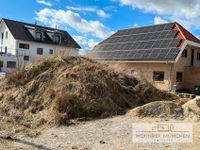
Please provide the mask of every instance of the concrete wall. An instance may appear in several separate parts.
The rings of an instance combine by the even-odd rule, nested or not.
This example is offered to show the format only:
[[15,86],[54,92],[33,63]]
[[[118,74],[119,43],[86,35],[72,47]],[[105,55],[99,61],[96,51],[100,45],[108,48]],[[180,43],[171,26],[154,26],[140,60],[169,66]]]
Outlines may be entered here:
[[[200,81],[199,75],[198,71],[200,71],[198,68],[200,68],[200,60],[197,60],[197,53],[200,52],[200,49],[196,47],[188,46],[184,49],[187,49],[187,58],[183,57],[180,58],[177,63],[174,64],[173,76],[172,83],[177,86],[177,89],[192,89],[194,85]],[[178,72],[182,72],[183,74],[183,81],[181,82],[176,82],[176,73]],[[194,64],[195,65],[191,66],[191,52],[193,48],[194,50]],[[193,75],[193,68],[195,73]]]
[[192,90],[193,90],[195,85],[200,85],[200,67],[185,67],[185,75],[186,77],[184,82],[184,86]]
[[[106,62],[110,67],[115,69],[116,70],[120,72],[125,72],[129,74],[133,74],[133,75],[138,77],[141,78],[145,78],[156,87],[162,90],[169,91],[167,90],[171,89],[171,82],[172,74],[173,64],[168,63],[146,63],[128,62]],[[164,71],[164,81],[153,81],[153,72],[156,71]]]

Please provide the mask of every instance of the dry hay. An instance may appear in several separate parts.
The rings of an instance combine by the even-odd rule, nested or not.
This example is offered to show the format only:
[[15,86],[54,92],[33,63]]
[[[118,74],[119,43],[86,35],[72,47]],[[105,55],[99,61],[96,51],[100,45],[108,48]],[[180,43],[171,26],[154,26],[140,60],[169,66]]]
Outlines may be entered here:
[[136,78],[122,74],[116,72],[99,63],[89,59],[81,57],[49,57],[34,62],[21,70],[18,70],[7,76],[6,79],[0,81],[0,117],[2,118],[0,121],[0,130],[9,130],[14,128],[16,132],[27,129],[34,129],[41,128],[45,125],[56,125],[69,123],[69,119],[82,118],[94,118],[105,117],[114,115],[123,114],[129,109],[146,103],[163,99],[173,99],[172,95],[159,91],[150,84],[145,81],[138,81]]

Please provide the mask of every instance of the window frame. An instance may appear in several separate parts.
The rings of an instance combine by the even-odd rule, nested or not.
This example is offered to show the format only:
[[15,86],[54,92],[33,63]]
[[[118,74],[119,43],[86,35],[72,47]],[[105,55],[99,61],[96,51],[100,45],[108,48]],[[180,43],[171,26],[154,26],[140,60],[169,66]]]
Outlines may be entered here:
[[8,39],[8,31],[6,31],[6,33],[5,38]]
[[188,54],[188,50],[186,49],[184,49],[181,56],[185,58],[187,58]]
[[[183,72],[176,72],[176,82],[180,82],[179,83],[183,82]],[[179,75],[180,75],[180,76],[179,77]],[[180,78],[180,79],[179,80],[179,78]]]
[[[54,41],[56,44],[60,44],[61,40],[61,36],[59,35],[55,35],[54,37]],[[58,37],[58,41],[56,40]]]
[[[25,61],[29,61],[29,56],[28,55],[24,55],[23,61],[24,60]],[[28,59],[27,60],[27,58],[28,58]]]
[[200,52],[197,52],[197,60],[200,60]]
[[30,45],[26,43],[19,43],[19,48],[22,49],[30,49]]
[[[43,33],[39,31],[36,31],[35,38],[36,36],[36,40],[42,41],[43,39]],[[39,39],[38,36],[36,35],[40,34],[40,35]]]
[[2,32],[1,34],[1,38],[3,41],[4,37],[4,32]]
[[5,50],[4,51],[6,55],[8,53],[8,49],[6,45],[5,47]]
[[1,44],[3,44],[4,36],[4,32],[2,32],[1,35]]
[[[163,71],[153,71],[153,81],[156,82],[164,82],[165,78],[165,72]],[[164,76],[162,77],[157,77],[159,76]],[[157,79],[160,78],[162,79]]]
[[43,55],[43,48],[37,48],[37,55]]
[[[6,66],[7,68],[16,68],[16,61],[7,61]],[[12,63],[14,63],[14,65],[11,65]],[[9,63],[10,63],[10,64]],[[9,64],[9,65],[8,65]]]
[[54,54],[54,50],[53,49],[49,49],[49,54],[52,55]]

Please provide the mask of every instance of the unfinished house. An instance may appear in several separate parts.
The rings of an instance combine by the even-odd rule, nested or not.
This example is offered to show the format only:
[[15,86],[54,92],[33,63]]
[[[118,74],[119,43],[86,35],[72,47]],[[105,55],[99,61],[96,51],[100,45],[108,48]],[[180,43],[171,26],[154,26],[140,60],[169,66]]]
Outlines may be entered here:
[[200,40],[178,23],[174,22],[165,24],[140,27],[122,30],[120,30],[96,46],[94,48],[91,52],[90,55],[93,59],[106,62],[112,67],[118,70],[125,71],[142,76],[152,83],[158,88],[166,91],[188,89],[192,90],[195,85],[200,85]]

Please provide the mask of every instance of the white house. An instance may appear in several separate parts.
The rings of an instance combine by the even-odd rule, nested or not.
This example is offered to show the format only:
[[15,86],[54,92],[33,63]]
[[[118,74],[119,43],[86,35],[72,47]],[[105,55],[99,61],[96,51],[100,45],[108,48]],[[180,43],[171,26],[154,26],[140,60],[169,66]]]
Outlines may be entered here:
[[1,72],[8,72],[15,68],[20,68],[38,58],[56,54],[66,55],[70,55],[77,56],[80,48],[81,48],[71,36],[65,31],[36,25],[37,24],[32,24],[11,20],[3,18],[0,23],[0,59],[3,63],[1,65]]

